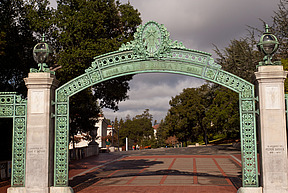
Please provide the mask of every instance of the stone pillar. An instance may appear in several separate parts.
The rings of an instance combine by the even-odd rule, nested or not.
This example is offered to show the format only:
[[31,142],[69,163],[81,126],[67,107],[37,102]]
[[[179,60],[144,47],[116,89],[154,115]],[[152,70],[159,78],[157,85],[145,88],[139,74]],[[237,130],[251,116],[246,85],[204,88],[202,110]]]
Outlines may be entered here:
[[49,193],[49,189],[53,182],[53,164],[54,156],[53,158],[54,138],[54,126],[52,118],[53,109],[51,102],[54,98],[55,94],[54,92],[59,83],[54,75],[47,73],[29,73],[27,78],[24,79],[28,89],[27,112],[27,136],[26,159],[26,175],[25,179],[26,181],[25,185],[26,193]]
[[283,70],[283,66],[268,65],[270,66],[258,66],[258,72],[255,73],[258,84],[259,105],[260,115],[260,129],[259,133],[261,146],[260,151],[260,182],[263,189],[263,193],[273,193],[277,192],[286,193],[288,192],[287,163],[287,144],[286,125],[285,110],[284,87],[284,81],[288,73]]

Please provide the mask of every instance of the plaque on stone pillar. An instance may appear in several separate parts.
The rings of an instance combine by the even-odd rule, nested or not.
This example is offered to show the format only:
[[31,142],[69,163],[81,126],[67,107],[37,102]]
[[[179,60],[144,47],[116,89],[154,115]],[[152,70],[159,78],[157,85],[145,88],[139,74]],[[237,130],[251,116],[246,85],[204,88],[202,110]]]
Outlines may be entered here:
[[264,89],[265,90],[264,92],[266,96],[265,97],[265,108],[268,109],[281,109],[281,104],[279,98],[281,95],[280,96],[281,88],[280,90],[279,86],[265,86]]

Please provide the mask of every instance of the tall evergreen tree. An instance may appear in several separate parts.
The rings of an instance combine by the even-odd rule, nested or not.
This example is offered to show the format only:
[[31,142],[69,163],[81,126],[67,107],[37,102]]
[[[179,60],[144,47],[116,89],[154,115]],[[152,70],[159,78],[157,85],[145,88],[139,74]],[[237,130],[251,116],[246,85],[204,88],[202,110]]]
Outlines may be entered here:
[[258,64],[262,59],[262,57],[256,47],[255,41],[251,41],[251,39],[247,37],[239,40],[234,40],[230,41],[230,44],[222,50],[221,50],[216,47],[215,51],[218,56],[216,60],[216,62],[222,66],[222,69],[232,73],[252,83],[254,83],[255,79],[255,77],[254,73]]

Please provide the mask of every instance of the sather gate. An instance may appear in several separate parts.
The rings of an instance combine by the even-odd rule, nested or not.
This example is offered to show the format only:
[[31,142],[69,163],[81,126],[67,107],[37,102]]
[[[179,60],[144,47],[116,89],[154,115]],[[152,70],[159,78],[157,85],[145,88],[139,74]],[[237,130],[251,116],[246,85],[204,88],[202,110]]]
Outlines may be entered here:
[[232,74],[221,69],[220,65],[216,64],[210,54],[203,52],[185,48],[182,44],[176,41],[172,41],[169,36],[169,33],[164,26],[152,21],[139,27],[134,35],[134,40],[122,45],[119,50],[96,57],[91,66],[80,76],[68,82],[56,90],[55,105],[56,105],[55,118],[55,154],[54,177],[54,186],[68,186],[68,174],[69,112],[69,97],[89,87],[101,82],[118,77],[133,74],[157,72],[158,73],[172,73],[185,75],[204,79],[221,85],[239,93],[241,138],[242,164],[242,178],[244,187],[258,187],[258,178],[256,140],[255,105],[254,85]]
[[[266,30],[259,45],[266,48],[265,64],[262,62],[255,73],[258,84],[259,101],[255,96],[254,85],[232,74],[221,69],[220,65],[216,64],[210,54],[185,48],[182,43],[170,40],[169,33],[163,25],[151,21],[138,27],[134,36],[134,40],[122,45],[118,51],[112,52],[96,57],[91,66],[84,73],[56,89],[59,83],[54,75],[43,62],[39,63],[40,69],[31,71],[25,81],[28,90],[27,103],[14,93],[0,93],[0,117],[14,117],[13,139],[12,178],[11,183],[12,187],[8,189],[8,193],[28,193],[32,192],[47,193],[66,193],[74,191],[68,186],[69,104],[69,98],[79,92],[98,83],[121,76],[143,73],[172,73],[201,78],[228,88],[239,94],[240,126],[242,170],[242,182],[243,188],[239,188],[239,192],[259,193],[263,190],[259,186],[257,161],[256,130],[256,114],[255,103],[259,102],[260,122],[261,129],[260,133],[261,159],[261,183],[264,193],[288,192],[287,157],[287,146],[284,93],[284,83],[287,73],[279,63],[274,66],[270,59],[274,51],[273,44],[278,44],[277,39]],[[268,53],[271,47],[272,51]]]

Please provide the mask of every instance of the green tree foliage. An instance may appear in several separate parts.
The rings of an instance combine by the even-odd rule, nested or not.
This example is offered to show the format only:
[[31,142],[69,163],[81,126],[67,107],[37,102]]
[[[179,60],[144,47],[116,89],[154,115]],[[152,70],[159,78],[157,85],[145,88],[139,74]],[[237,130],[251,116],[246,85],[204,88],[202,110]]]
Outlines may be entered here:
[[128,115],[126,119],[121,125],[121,118],[120,123],[120,138],[123,144],[123,141],[124,143],[126,137],[127,137],[135,143],[140,144],[138,145],[143,145],[153,138],[154,138],[154,132],[152,126],[152,116],[149,112],[149,109],[146,109],[141,115],[137,115],[131,119]]
[[262,60],[262,57],[256,47],[255,41],[251,41],[251,39],[247,37],[247,38],[242,39],[238,40],[232,40],[228,46],[221,51],[216,47],[215,51],[218,56],[216,60],[217,63],[221,65],[223,70],[230,72],[252,83],[254,83],[255,79],[255,77],[254,73],[258,64],[258,62]]
[[[30,24],[29,27],[35,34],[38,38],[39,40],[44,32],[46,36],[46,41],[48,40],[47,39],[51,41],[52,35],[57,33],[56,28],[54,24],[54,17],[55,11],[52,7],[48,6],[50,5],[49,0],[28,0],[30,1],[25,1],[25,9],[27,14],[26,17]],[[49,43],[54,45],[56,41],[52,42]]]
[[227,138],[239,138],[240,125],[239,114],[239,98],[238,94],[226,88],[222,87],[216,87],[216,89],[213,89],[209,92],[213,93],[213,99],[210,104],[205,118],[207,123],[208,130],[210,131],[210,135],[220,134],[224,134]]
[[164,121],[162,119],[157,130],[156,136],[157,140],[157,147],[161,147],[165,145],[165,140],[167,139],[167,135],[168,135],[166,130],[165,129]]
[[278,53],[280,58],[284,59],[288,59],[288,0],[280,0],[280,2],[278,5],[278,10],[274,12],[275,14],[276,15],[272,16],[273,20],[272,31],[277,37],[278,40],[280,44],[279,45]]
[[[92,130],[95,129],[95,125],[96,121],[95,117],[98,117],[98,115],[101,111],[98,106],[92,95],[80,93],[76,94],[77,95],[72,96],[72,100],[70,100],[70,106],[74,108],[70,108],[70,133],[69,133],[71,137],[77,134],[79,132],[77,131],[83,132],[87,132]],[[83,92],[88,92],[88,90],[84,90]],[[95,114],[90,114],[90,113],[94,113]]]
[[169,103],[171,107],[168,112],[164,122],[161,123],[158,135],[167,139],[175,135],[179,142],[189,142],[187,141],[193,142],[202,141],[207,144],[216,135],[226,136],[228,138],[235,138],[239,137],[239,111],[237,93],[223,87],[206,84],[198,88],[190,88],[184,89],[182,93],[172,98]]
[[[63,84],[72,79],[84,73],[87,68],[91,65],[94,57],[106,53],[117,50],[124,42],[132,40],[136,28],[141,22],[140,13],[129,4],[121,4],[112,0],[59,0],[57,9],[54,13],[56,30],[54,37],[57,41],[56,47],[57,53],[57,64],[63,67],[57,71],[57,77]],[[83,107],[94,105],[94,108],[89,108],[81,109],[81,106],[76,108],[77,114],[83,119],[85,116],[88,123],[90,119],[86,116],[97,116],[98,112],[93,111],[98,109],[97,104],[90,101],[99,101],[98,106],[103,107],[110,108],[114,110],[118,110],[118,103],[128,98],[127,92],[129,89],[128,81],[132,79],[132,76],[125,76],[97,84],[80,95],[91,100],[82,100]],[[93,95],[85,97],[82,94]],[[71,103],[75,103],[74,98],[72,98]],[[85,124],[80,126],[85,129]]]
[[[275,15],[272,17],[274,22],[273,21],[272,31],[277,38],[279,42],[279,48],[276,55],[278,60],[280,58],[282,64],[284,68],[284,70],[288,71],[288,0],[280,0],[277,11],[275,11]],[[288,81],[286,78],[285,83],[285,92],[287,95],[288,91]]]
[[172,99],[169,103],[171,107],[168,112],[165,118],[165,122],[164,126],[165,126],[170,136],[176,136],[180,142],[195,141],[201,134],[207,143],[207,129],[205,121],[205,116],[207,109],[209,106],[209,98],[210,100],[209,91],[209,85],[205,84],[198,88],[190,88],[184,89],[182,93],[172,98]]
[[[216,59],[217,63],[221,64],[223,69],[236,75],[254,84],[255,80],[254,72],[255,72],[259,61],[262,61],[263,56],[256,47],[260,37],[255,37],[255,31],[260,32],[259,36],[263,34],[263,29],[258,29],[250,27],[251,30],[249,35],[239,40],[232,40],[229,46],[220,51],[217,47],[215,51],[219,57]],[[207,118],[211,120],[213,124],[212,129],[216,131],[224,131],[226,136],[235,137],[235,131],[239,131],[239,118],[238,95],[226,89],[215,87],[218,88],[214,91],[214,95],[220,97],[215,97],[210,110],[207,114]],[[277,36],[280,44],[277,52],[274,57],[274,60],[281,60],[285,70],[288,70],[287,57],[288,59],[288,46],[287,42],[288,38],[288,0],[280,0],[277,11],[274,12],[273,21],[270,31]],[[285,92],[288,92],[287,79],[285,85]],[[264,25],[266,22],[262,20]]]
[[[27,91],[23,80],[27,75],[31,67],[37,68],[37,64],[33,61],[32,51],[35,44],[39,42],[41,35],[45,32],[47,41],[54,49],[52,64],[58,63],[62,68],[56,72],[57,78],[63,84],[85,72],[84,70],[90,66],[94,57],[118,49],[122,43],[132,40],[136,28],[141,22],[140,13],[129,4],[121,4],[117,1],[113,0],[58,0],[56,10],[48,6],[49,0],[4,0],[0,2],[0,59],[1,63],[0,80],[0,84],[2,91],[17,91],[21,93],[25,96]],[[129,87],[128,81],[132,79],[132,75],[120,78],[111,80],[97,85],[82,92],[76,97],[72,97],[70,101],[71,107],[70,109],[71,133],[74,133],[76,128],[89,131],[92,123],[91,117],[99,115],[99,106],[118,110],[118,103],[128,97],[127,94]]]
[[[117,50],[124,42],[132,40],[136,28],[141,22],[140,13],[129,4],[125,4],[123,5],[113,0],[94,0],[59,0],[57,9],[55,13],[55,19],[58,32],[58,46],[57,63],[63,67],[57,72],[57,77],[61,80],[62,84],[84,73],[87,68],[91,65],[94,57],[106,53]],[[119,110],[117,106],[118,102],[127,98],[127,91],[129,87],[128,81],[131,80],[132,76],[126,76],[111,80],[95,85],[93,91],[95,96],[100,99],[100,105],[103,107],[107,107],[115,110]]]
[[21,94],[26,95],[26,88],[24,83],[23,78],[27,77],[29,70],[35,63],[33,59],[32,52],[33,47],[36,42],[33,36],[33,32],[30,27],[31,23],[27,18],[27,9],[25,5],[24,1],[18,0],[4,0],[0,2],[0,64],[1,68],[0,75],[0,83],[1,91],[16,91]]
[[125,123],[123,119],[121,118],[118,125],[119,139],[119,145],[120,147],[125,146],[125,140],[126,136],[125,132],[121,131],[126,128],[124,126]]

